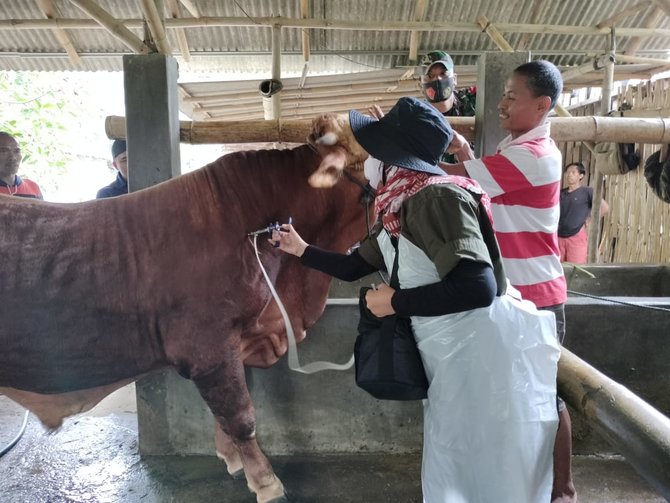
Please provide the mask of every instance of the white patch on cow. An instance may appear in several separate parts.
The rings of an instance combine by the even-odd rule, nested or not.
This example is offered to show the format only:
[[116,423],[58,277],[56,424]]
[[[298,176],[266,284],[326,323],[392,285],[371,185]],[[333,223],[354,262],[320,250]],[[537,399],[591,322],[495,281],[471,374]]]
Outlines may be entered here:
[[330,132],[315,140],[317,141],[314,142],[318,145],[326,145],[331,146],[336,144],[338,139],[336,134],[332,132]]

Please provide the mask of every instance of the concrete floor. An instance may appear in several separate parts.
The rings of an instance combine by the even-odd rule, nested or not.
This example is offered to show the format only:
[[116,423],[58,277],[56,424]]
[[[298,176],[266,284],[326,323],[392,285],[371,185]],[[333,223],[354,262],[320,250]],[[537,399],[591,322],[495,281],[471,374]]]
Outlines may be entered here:
[[[26,432],[14,449],[0,459],[0,503],[7,503],[136,503],[255,502],[243,480],[234,480],[228,476],[222,463],[214,457],[199,456],[179,457],[140,457],[138,452],[136,411],[134,389],[132,385],[113,394],[87,414],[69,419],[55,435],[47,434],[34,416],[30,416]],[[421,502],[419,456],[358,454],[354,455],[272,457],[271,462],[288,490],[292,503],[352,503]],[[648,486],[622,458],[575,456],[573,464],[575,482],[581,503],[661,502],[666,501]],[[22,408],[0,395],[0,449],[8,444],[20,429],[23,417]]]

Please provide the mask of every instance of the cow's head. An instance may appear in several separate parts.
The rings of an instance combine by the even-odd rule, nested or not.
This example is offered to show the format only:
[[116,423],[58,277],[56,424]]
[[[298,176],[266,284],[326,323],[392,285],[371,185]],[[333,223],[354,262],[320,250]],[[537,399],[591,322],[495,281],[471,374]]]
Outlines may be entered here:
[[368,154],[356,140],[350,127],[348,114],[324,114],[313,121],[312,131],[308,137],[308,142],[317,149],[323,159],[318,168],[309,178],[309,182],[313,187],[330,188],[337,183],[345,169],[362,176],[362,166]]

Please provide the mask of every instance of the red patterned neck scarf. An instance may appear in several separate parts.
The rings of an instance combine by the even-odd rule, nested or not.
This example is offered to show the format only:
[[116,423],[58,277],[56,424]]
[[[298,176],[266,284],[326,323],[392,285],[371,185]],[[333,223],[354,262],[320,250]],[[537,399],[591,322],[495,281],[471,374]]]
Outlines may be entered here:
[[429,185],[450,183],[458,186],[480,197],[480,203],[484,208],[490,221],[492,222],[490,199],[477,182],[469,178],[451,175],[438,176],[393,166],[390,170],[388,182],[378,190],[375,202],[375,208],[377,215],[381,215],[382,223],[385,229],[394,237],[398,237],[401,230],[400,217],[399,213],[402,203],[407,199]]

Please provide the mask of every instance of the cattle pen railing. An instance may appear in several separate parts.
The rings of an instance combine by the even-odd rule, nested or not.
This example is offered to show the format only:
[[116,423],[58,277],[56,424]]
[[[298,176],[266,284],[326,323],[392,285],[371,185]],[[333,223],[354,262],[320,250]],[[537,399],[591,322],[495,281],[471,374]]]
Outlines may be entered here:
[[[587,117],[551,117],[551,137],[556,141],[625,142],[634,142],[650,144],[670,143],[670,119],[655,118],[606,117],[591,116]],[[284,142],[289,143],[304,143],[311,129],[312,120],[308,119],[274,120],[231,121],[180,121],[180,140],[185,143],[194,144],[260,143]],[[105,128],[108,139],[126,138],[126,125],[125,118],[120,116],[108,116],[105,121]],[[450,117],[449,121],[453,128],[471,140],[474,134],[475,117]]]
[[666,499],[670,501],[670,419],[623,386],[610,379],[563,347],[558,372],[558,385],[559,393],[567,403],[585,417],[610,444],[617,449],[645,480]]

